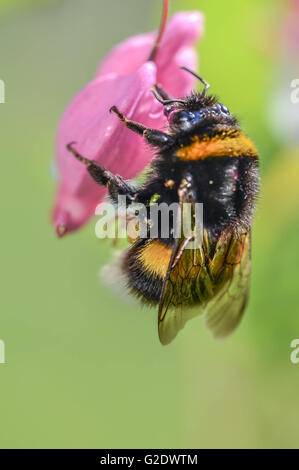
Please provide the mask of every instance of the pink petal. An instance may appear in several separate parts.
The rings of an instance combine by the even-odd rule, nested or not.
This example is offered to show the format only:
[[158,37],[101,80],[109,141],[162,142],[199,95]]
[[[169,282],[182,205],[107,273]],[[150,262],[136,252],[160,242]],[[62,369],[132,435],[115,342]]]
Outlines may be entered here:
[[169,22],[167,26],[160,45],[155,61],[157,65],[158,69],[166,67],[172,57],[182,48],[193,45],[201,36],[203,32],[203,16],[200,12],[191,11],[189,12],[181,12],[174,15]]
[[[176,13],[168,22],[155,60],[158,70],[158,80],[165,80],[164,68],[167,70],[169,64],[181,49],[193,45],[201,36],[203,32],[203,15],[195,11]],[[107,73],[129,74],[135,72],[149,57],[156,36],[156,32],[152,32],[135,36],[124,41],[112,49],[108,56],[103,60],[98,69],[96,75],[103,75]]]
[[149,156],[144,152],[142,139],[126,129],[117,117],[109,112],[110,107],[116,104],[128,118],[132,117],[136,108],[138,108],[144,96],[156,81],[156,66],[151,63],[145,63],[135,74],[127,76],[119,76],[112,74],[97,78],[83,89],[73,100],[65,111],[58,128],[57,146],[58,164],[60,172],[60,181],[57,199],[53,216],[58,235],[62,235],[67,231],[76,229],[90,218],[106,191],[93,181],[82,164],[76,160],[66,148],[67,143],[75,140],[77,142],[76,149],[86,157],[100,162],[112,172],[121,172],[125,178],[130,178],[136,175],[136,169],[145,165],[144,160]]
[[114,47],[111,51],[101,63],[96,72],[96,76],[104,75],[108,73],[115,73],[123,75],[127,75],[135,72],[148,58],[155,39],[156,33],[147,33],[136,36],[127,39],[118,45]]
[[180,69],[180,67],[184,66],[192,70],[196,71],[198,66],[197,55],[194,49],[190,47],[184,47],[186,48],[181,48],[169,63],[162,68],[158,69],[157,80],[171,95],[177,98],[183,97],[189,94],[195,84],[195,80],[193,76],[185,71]]

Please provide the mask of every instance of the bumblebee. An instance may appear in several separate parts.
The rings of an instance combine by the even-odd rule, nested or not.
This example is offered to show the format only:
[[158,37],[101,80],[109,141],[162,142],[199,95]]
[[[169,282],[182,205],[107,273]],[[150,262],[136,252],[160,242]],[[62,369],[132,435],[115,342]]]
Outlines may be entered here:
[[111,109],[131,131],[141,135],[156,152],[146,182],[138,188],[102,167],[99,163],[85,158],[76,151],[73,142],[66,147],[75,157],[85,164],[89,173],[98,184],[107,186],[110,197],[116,204],[119,195],[125,196],[128,208],[133,202],[143,203],[148,209],[154,196],[159,203],[171,204],[175,202],[181,205],[186,202],[203,204],[203,225],[201,246],[188,250],[190,239],[183,236],[175,237],[173,227],[167,239],[158,231],[158,237],[137,237],[121,257],[120,268],[130,292],[144,302],[158,306],[158,330],[161,343],[166,344],[171,342],[189,319],[204,313],[207,326],[216,338],[222,338],[231,333],[239,323],[247,303],[249,286],[251,254],[251,230],[254,207],[259,188],[258,154],[255,145],[243,132],[238,121],[215,96],[207,94],[208,84],[199,76],[190,70],[184,69],[201,81],[205,88],[200,92],[193,92],[184,99],[174,99],[158,84],[152,90],[157,100],[163,105],[168,124],[167,132],[147,128],[141,124],[128,120],[114,105]]

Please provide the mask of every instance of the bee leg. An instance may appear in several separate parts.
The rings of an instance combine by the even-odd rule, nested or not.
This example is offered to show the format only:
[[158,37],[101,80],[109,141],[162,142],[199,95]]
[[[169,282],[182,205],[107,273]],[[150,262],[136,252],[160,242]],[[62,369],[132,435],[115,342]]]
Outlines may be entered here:
[[180,259],[185,249],[189,242],[193,237],[193,235],[190,235],[186,238],[185,238],[179,249],[179,250],[176,255],[173,261],[171,268],[173,269],[176,265]]
[[156,147],[162,147],[173,144],[174,142],[173,138],[167,134],[162,132],[158,130],[148,128],[141,124],[127,119],[118,109],[116,106],[112,106],[109,112],[114,112],[124,124],[127,127],[138,134],[144,137],[149,144]]
[[67,149],[81,162],[86,165],[87,170],[94,180],[99,184],[108,188],[109,194],[112,200],[117,203],[118,201],[118,196],[121,195],[127,196],[127,206],[135,199],[136,189],[125,181],[118,175],[115,175],[101,165],[97,162],[93,160],[89,160],[78,153],[73,147],[74,142],[72,142],[67,145]]

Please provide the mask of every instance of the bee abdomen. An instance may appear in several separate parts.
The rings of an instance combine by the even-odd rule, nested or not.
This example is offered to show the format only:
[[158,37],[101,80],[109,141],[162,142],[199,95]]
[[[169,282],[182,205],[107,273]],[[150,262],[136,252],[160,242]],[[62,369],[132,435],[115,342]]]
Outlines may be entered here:
[[[136,296],[145,302],[157,304],[159,301],[161,294],[163,279],[166,273],[170,257],[167,256],[167,247],[158,241],[138,240],[128,251],[123,261],[122,268],[127,280],[127,286],[132,294]],[[163,260],[163,251],[164,253],[164,263]]]

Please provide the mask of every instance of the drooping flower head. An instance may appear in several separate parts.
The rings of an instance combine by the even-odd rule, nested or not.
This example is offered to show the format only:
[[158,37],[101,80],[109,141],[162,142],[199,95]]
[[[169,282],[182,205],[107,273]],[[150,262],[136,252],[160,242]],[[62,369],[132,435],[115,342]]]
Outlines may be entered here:
[[[163,37],[161,33],[164,29],[163,21],[158,40],[155,44],[156,32],[143,34],[129,38],[114,48],[101,63],[94,79],[77,94],[65,110],[58,127],[56,149],[60,180],[53,213],[53,220],[57,234],[61,236],[82,226],[94,213],[96,207],[106,194],[106,189],[98,185],[92,180],[84,167],[72,157],[66,146],[70,142],[75,141],[77,150],[89,159],[95,160],[112,172],[119,174],[126,179],[134,178],[146,167],[152,157],[142,138],[124,127],[115,115],[109,113],[109,109],[115,104],[127,118],[141,123],[150,128],[162,129],[166,124],[162,105],[156,101],[150,90],[158,82],[174,97],[182,97],[190,93],[195,79],[179,68],[183,66],[193,69],[197,68],[197,58],[194,45],[203,30],[203,18],[199,12],[181,12],[174,15],[166,25]],[[168,1],[164,1],[164,18],[165,20]]]

